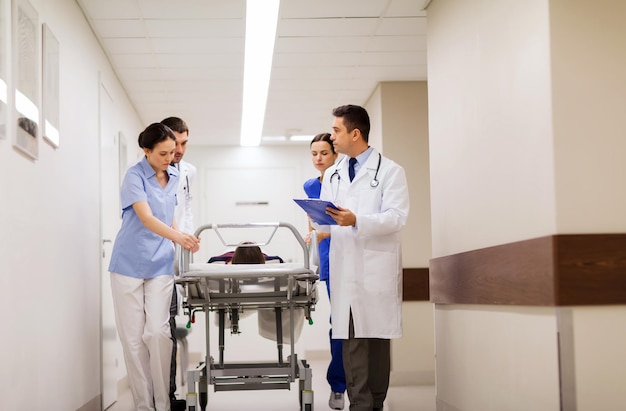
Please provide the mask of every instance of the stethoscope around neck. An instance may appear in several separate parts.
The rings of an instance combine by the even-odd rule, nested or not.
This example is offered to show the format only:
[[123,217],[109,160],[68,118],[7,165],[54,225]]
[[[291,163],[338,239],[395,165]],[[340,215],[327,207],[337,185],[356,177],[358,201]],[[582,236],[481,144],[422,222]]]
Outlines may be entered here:
[[[189,177],[187,173],[185,173],[186,184],[183,186],[183,190],[185,194],[185,198],[188,202],[189,201],[193,198],[192,197],[190,190],[190,186]],[[179,170],[179,176],[181,172],[180,169],[180,163],[171,164],[178,170]]]
[[[377,179],[379,172],[381,164],[382,156],[379,152],[379,157],[374,177],[370,182],[370,187],[375,188],[379,185],[379,180]],[[339,169],[336,169],[331,176],[330,179],[331,185],[332,183],[333,177],[337,177],[338,183],[340,180]]]

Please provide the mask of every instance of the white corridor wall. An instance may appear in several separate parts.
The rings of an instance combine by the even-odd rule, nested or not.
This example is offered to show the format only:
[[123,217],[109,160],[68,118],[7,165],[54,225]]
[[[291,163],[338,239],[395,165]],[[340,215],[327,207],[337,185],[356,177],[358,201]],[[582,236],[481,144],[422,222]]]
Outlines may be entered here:
[[98,106],[99,77],[106,83],[115,102],[117,123],[114,127],[128,136],[136,136],[142,126],[77,4],[74,0],[30,0],[39,15],[39,24],[46,22],[60,43],[60,147],[56,150],[43,141],[39,140],[39,158],[34,162],[12,148],[12,135],[0,141],[0,156],[5,172],[0,179],[0,297],[2,312],[6,315],[2,330],[2,344],[0,354],[0,410],[48,409],[73,410],[99,402],[100,386],[100,220]]

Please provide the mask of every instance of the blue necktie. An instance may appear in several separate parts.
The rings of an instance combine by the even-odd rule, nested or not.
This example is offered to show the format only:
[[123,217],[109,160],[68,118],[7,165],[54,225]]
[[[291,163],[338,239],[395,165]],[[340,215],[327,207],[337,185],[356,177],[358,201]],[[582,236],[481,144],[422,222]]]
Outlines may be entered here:
[[355,168],[354,168],[357,161],[357,159],[355,158],[350,158],[349,162],[349,166],[348,170],[349,174],[349,178],[351,182],[353,181],[355,174]]

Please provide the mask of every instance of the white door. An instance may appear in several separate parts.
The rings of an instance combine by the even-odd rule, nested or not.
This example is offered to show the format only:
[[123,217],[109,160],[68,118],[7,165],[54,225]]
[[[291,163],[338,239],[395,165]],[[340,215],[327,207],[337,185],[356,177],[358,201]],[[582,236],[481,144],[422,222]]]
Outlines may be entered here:
[[101,152],[100,161],[101,211],[101,311],[101,357],[102,409],[106,409],[117,400],[118,396],[117,386],[120,375],[124,375],[125,365],[122,355],[116,329],[108,269],[113,241],[121,223],[119,205],[119,135],[116,130],[114,116],[114,102],[104,86],[100,84],[100,108],[99,117],[100,148]]
[[[285,196],[286,188],[299,186],[296,181],[297,172],[295,168],[282,167],[250,168],[233,167],[209,169],[205,171],[205,184],[201,215],[195,218],[195,225],[203,224],[287,222],[295,225],[298,209],[290,196]],[[268,254],[281,256],[285,261],[303,261],[302,250],[291,233],[285,229],[279,229],[269,245],[264,251]],[[226,233],[227,241],[237,243],[243,241],[261,242],[267,239],[269,232],[257,234],[257,230],[233,230],[232,233]],[[208,247],[203,237],[202,249],[209,253],[208,257],[221,254],[224,248]],[[211,246],[218,241],[210,238]],[[200,257],[204,259],[208,255],[204,254]]]

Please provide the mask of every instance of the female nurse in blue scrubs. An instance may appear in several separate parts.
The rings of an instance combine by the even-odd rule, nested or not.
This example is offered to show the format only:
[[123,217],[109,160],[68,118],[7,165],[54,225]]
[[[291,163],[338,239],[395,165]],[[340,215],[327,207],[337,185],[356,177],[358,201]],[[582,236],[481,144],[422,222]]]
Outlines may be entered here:
[[[320,176],[307,180],[304,184],[304,188],[305,192],[309,198],[320,198],[321,184],[325,170],[334,164],[337,159],[338,155],[335,151],[329,133],[323,133],[315,136],[310,144],[311,156],[314,167],[320,172]],[[333,339],[331,334],[330,344],[331,360],[327,372],[327,380],[330,386],[331,390],[329,401],[329,408],[336,410],[340,410],[344,408],[344,393],[346,389],[346,385],[342,359],[342,340]],[[330,293],[329,262],[330,234],[318,232],[320,266],[319,271],[320,280],[325,281],[329,297]],[[307,243],[311,241],[307,235]],[[309,223],[309,229],[311,232],[312,228]]]
[[200,240],[192,235],[177,231],[174,219],[174,210],[177,203],[178,171],[170,165],[174,156],[176,137],[168,127],[159,123],[149,125],[139,136],[138,141],[146,156],[128,169],[121,187],[122,224],[114,244],[109,268],[117,328],[123,349],[130,386],[137,411],[153,410],[170,411],[169,380],[172,345],[169,322],[171,297],[174,284],[174,242],[189,250],[198,251]]

